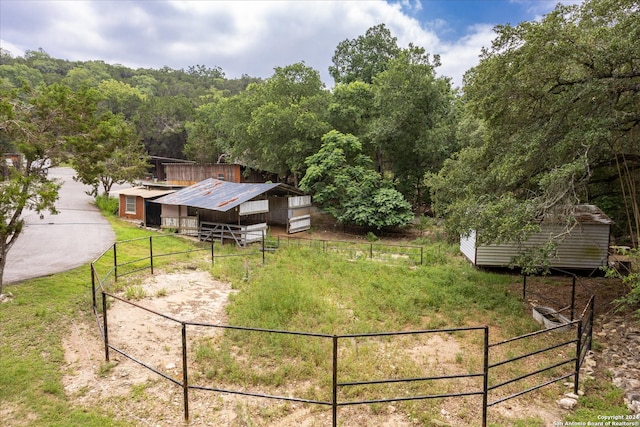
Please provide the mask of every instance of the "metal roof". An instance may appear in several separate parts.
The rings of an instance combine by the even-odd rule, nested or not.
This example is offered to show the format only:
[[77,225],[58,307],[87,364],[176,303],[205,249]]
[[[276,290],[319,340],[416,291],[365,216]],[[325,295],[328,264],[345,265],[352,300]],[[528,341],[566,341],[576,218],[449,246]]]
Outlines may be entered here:
[[572,217],[578,224],[596,224],[609,225],[614,223],[598,206],[586,204],[582,204],[580,205],[575,205],[565,211],[565,210],[559,212],[551,211],[545,219],[546,222],[559,223],[563,223],[567,221],[568,217]]
[[270,184],[260,183],[236,183],[210,178],[155,200],[154,202],[167,205],[180,205],[225,212],[268,191],[281,186],[281,184],[275,183]]
[[165,189],[151,189],[144,187],[132,187],[129,188],[111,192],[111,194],[115,195],[119,195],[136,196],[141,197],[145,199],[163,196],[177,191],[172,189],[167,190]]

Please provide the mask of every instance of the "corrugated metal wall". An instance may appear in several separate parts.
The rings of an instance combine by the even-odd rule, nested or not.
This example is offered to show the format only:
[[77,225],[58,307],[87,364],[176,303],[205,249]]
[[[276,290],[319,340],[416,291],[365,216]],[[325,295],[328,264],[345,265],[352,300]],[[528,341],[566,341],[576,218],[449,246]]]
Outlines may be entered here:
[[474,229],[467,238],[462,235],[460,242],[460,250],[465,257],[475,264],[476,262],[476,234]]
[[[551,260],[551,267],[573,269],[593,269],[607,264],[608,256],[610,226],[603,224],[583,224],[576,227],[558,244],[556,257]],[[514,256],[518,255],[519,247],[514,244],[502,244],[498,245],[483,245],[477,246],[475,264],[479,266],[508,266]],[[542,246],[552,237],[560,235],[564,229],[560,226],[546,226],[542,231],[531,236],[523,246],[530,247]],[[467,257],[473,261],[474,260],[465,253]],[[465,245],[465,251],[470,250]],[[463,243],[461,238],[461,252]]]

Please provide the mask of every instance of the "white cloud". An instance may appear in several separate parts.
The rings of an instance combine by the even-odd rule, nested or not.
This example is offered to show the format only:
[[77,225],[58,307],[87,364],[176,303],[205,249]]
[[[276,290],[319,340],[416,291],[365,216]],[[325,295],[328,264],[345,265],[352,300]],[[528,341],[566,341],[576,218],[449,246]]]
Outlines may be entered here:
[[455,43],[447,45],[442,52],[441,57],[442,66],[437,70],[440,75],[451,77],[454,85],[454,86],[462,87],[462,78],[465,72],[479,63],[479,57],[483,47],[487,48],[491,46],[491,42],[495,38],[495,34],[491,25],[478,25],[470,28],[470,34],[462,38]]
[[166,66],[177,69],[199,64],[211,67],[220,66],[231,79],[246,74],[259,77],[270,77],[274,68],[302,61],[320,72],[325,82],[332,83],[327,71],[338,42],[363,35],[371,26],[385,23],[402,47],[411,42],[425,48],[427,52],[441,55],[443,65],[437,72],[452,77],[455,85],[460,85],[463,72],[477,64],[480,47],[489,44],[493,34],[485,27],[472,28],[469,34],[456,42],[444,43],[435,32],[446,28],[446,23],[420,23],[412,14],[422,8],[421,1],[404,1],[391,4],[384,1],[108,1],[27,1],[1,2],[2,47],[20,56],[26,50],[43,49],[54,57],[72,60],[101,60],[134,68],[159,68]]

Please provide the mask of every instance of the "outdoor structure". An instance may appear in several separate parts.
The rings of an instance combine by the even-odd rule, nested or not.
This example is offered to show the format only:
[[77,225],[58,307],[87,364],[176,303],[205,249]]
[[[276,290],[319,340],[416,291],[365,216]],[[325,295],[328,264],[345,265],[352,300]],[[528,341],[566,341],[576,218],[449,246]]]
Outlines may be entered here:
[[310,229],[310,217],[311,197],[288,185],[276,183],[236,183],[210,178],[162,197],[153,201],[161,206],[161,228],[174,229],[181,233],[197,236],[202,240],[218,240],[233,239],[239,246],[244,246],[248,243],[261,240],[269,225],[285,225],[288,234]]
[[148,178],[156,182],[161,181],[167,181],[167,174],[166,167],[172,165],[177,164],[181,164],[186,165],[193,164],[196,162],[187,160],[157,156],[149,156],[149,165],[150,173]]
[[238,183],[263,183],[269,181],[277,181],[277,175],[266,172],[261,172],[239,164],[220,163],[208,164],[170,163],[164,165],[167,183],[174,185],[188,186],[209,178]]
[[513,259],[525,250],[531,248],[540,247],[552,239],[558,243],[555,256],[551,260],[550,266],[561,269],[592,270],[607,265],[610,240],[610,229],[613,221],[597,207],[593,205],[577,205],[573,215],[577,224],[567,232],[566,226],[560,223],[560,219],[542,221],[540,232],[533,234],[524,244],[508,243],[485,245],[477,244],[478,234],[473,230],[469,236],[462,236],[460,240],[460,249],[463,255],[471,261],[474,265],[484,267],[506,267],[512,264]]
[[160,189],[141,186],[121,190],[112,193],[119,195],[119,217],[131,220],[139,220],[145,226],[155,226],[159,227],[161,224],[161,215],[160,206],[154,203],[149,202],[160,197],[176,191],[172,189]]

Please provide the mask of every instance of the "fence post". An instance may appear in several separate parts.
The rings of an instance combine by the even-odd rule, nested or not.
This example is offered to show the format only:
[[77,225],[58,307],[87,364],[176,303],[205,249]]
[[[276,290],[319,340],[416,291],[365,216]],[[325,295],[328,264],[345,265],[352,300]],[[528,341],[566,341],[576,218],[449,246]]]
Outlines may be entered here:
[[573,275],[572,287],[571,302],[571,313],[570,320],[572,321],[574,320],[575,308],[575,295],[576,281],[576,277],[577,276]]
[[589,352],[592,348],[593,338],[592,339],[593,331],[594,318],[595,304],[595,296],[594,294],[591,298],[591,304],[589,318],[589,340],[588,350]]
[[266,251],[265,244],[265,230],[262,230],[262,263],[264,266],[265,262],[265,249]]
[[118,268],[117,259],[117,251],[116,246],[117,248],[117,242],[113,244],[113,249],[114,267],[114,281],[117,282],[117,266]]
[[581,318],[577,325],[577,331],[576,354],[575,368],[574,385],[574,394],[578,395],[579,381],[579,374],[581,362],[581,356],[582,350],[581,352],[582,342],[582,325],[583,321]]
[[212,266],[216,265],[215,264],[214,244],[214,242],[213,238],[212,236],[211,243],[211,254]]
[[486,427],[487,423],[488,401],[488,387],[489,365],[489,327],[485,325],[484,330],[484,347],[483,370],[484,375],[483,378],[482,415],[482,427]]
[[523,288],[522,299],[525,300],[526,300],[526,278],[527,278],[526,274],[523,274]]
[[423,251],[424,249],[422,245],[420,248],[420,265],[423,265]]
[[188,382],[188,376],[187,353],[186,330],[186,323],[182,322],[182,353],[183,387],[184,411],[185,422],[189,420],[188,389],[189,391]]
[[153,257],[153,253],[152,236],[149,236],[149,242],[150,260],[150,267],[151,273],[153,276],[154,272]]
[[102,295],[103,320],[104,339],[105,351],[105,359],[108,363],[109,359],[109,346],[108,331],[107,312],[106,294],[103,290]]
[[95,286],[95,274],[94,265],[92,262],[90,266],[91,270],[91,281],[92,297],[92,301],[94,312],[97,311],[96,297],[95,294],[96,291]]
[[370,246],[370,259],[373,259],[373,243],[371,243]]
[[332,380],[332,426],[337,427],[337,374],[338,352],[338,337],[334,335],[333,338],[333,349]]

